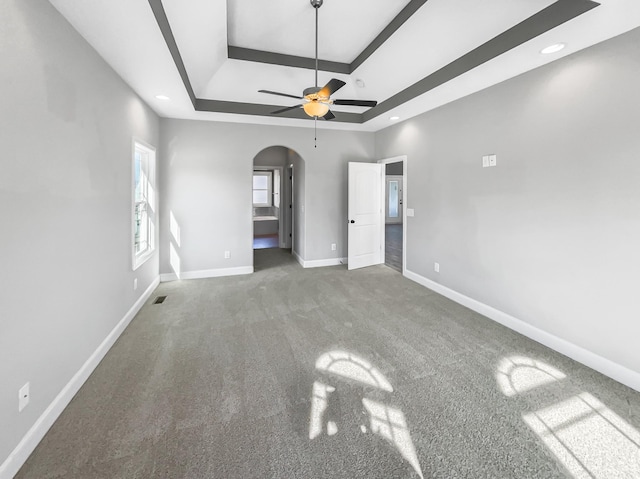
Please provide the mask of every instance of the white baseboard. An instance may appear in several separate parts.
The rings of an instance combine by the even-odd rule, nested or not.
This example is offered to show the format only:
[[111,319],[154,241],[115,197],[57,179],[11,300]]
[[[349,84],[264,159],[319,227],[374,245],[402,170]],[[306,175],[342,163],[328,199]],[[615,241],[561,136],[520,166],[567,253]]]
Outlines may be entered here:
[[405,270],[405,277],[416,282],[505,326],[517,332],[573,359],[635,390],[640,392],[640,373],[621,365],[543,330],[501,311],[464,295],[409,270]]
[[342,265],[340,264],[346,265],[348,262],[348,258],[333,258],[318,260],[305,260],[300,257],[298,253],[292,250],[292,254],[300,265],[304,268],[310,268],[331,266]]
[[334,266],[343,264],[347,264],[347,258],[327,258],[329,259],[315,260],[302,260],[301,265],[305,268],[314,268],[319,267]]
[[179,275],[175,273],[166,273],[160,275],[160,281],[163,282],[176,281],[174,280],[199,279],[239,275],[250,274],[254,272],[253,266],[240,266],[242,267],[224,268],[181,272]]
[[13,451],[0,467],[0,479],[9,479],[15,476],[50,428],[119,337],[159,284],[159,278],[156,278],[86,361],[36,421]]
[[299,264],[304,267],[304,261],[296,251],[292,249],[292,253],[294,257]]

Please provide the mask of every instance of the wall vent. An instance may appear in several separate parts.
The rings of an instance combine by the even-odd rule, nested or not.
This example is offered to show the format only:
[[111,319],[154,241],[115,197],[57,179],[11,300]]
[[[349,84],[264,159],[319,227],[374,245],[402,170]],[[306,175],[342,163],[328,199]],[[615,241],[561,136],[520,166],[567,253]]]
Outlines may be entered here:
[[154,300],[153,304],[162,304],[165,300],[168,297],[166,296],[159,296]]

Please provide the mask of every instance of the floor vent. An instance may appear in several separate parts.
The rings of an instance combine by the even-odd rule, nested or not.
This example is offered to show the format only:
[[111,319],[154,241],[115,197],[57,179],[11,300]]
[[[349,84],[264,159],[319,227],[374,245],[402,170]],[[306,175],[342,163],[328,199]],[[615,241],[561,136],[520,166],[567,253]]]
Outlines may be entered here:
[[166,296],[158,296],[153,303],[154,304],[162,304],[165,300],[168,297]]

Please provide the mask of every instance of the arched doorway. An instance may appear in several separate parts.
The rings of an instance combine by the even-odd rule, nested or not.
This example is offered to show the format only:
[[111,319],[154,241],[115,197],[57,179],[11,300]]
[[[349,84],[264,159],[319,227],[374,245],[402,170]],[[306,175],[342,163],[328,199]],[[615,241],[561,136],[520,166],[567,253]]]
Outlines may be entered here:
[[301,255],[303,251],[304,237],[304,219],[302,215],[304,200],[304,162],[298,153],[291,149],[284,146],[273,145],[262,150],[253,158],[252,198],[253,204],[253,250],[276,248],[290,250],[296,255]]

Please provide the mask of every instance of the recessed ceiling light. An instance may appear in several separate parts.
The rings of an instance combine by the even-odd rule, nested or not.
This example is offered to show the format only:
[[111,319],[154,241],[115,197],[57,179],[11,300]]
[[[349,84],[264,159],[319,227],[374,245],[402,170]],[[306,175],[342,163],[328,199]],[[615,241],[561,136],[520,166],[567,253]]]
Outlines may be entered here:
[[392,116],[389,118],[391,121],[395,121],[400,119],[400,117],[398,116]]
[[154,97],[160,100],[169,100],[171,99],[168,96],[164,95],[159,94],[161,95],[157,95]]
[[548,54],[555,53],[565,48],[566,44],[564,43],[558,43],[549,46],[543,49],[542,49],[540,53],[544,54]]

